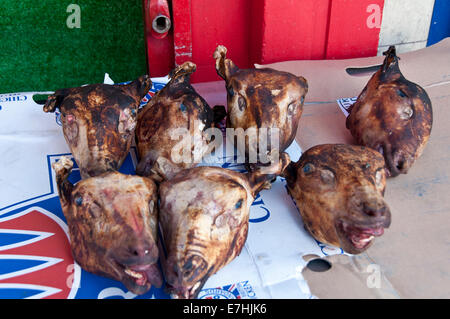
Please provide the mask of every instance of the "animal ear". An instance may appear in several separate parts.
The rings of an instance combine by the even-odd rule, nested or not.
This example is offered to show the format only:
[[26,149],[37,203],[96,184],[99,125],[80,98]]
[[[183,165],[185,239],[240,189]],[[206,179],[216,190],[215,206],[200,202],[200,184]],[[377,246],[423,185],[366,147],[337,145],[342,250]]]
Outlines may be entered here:
[[400,73],[398,62],[400,59],[396,54],[396,50],[395,46],[390,46],[388,50],[383,53],[384,56],[386,56],[382,65],[381,70],[381,75],[382,79],[379,80],[385,80],[387,79],[394,74]]
[[60,199],[62,206],[67,205],[70,201],[73,188],[73,184],[68,181],[68,177],[71,172],[73,167],[73,163],[69,156],[63,156],[56,162],[52,163],[52,167],[55,171],[57,187]]
[[46,112],[55,112],[56,108],[60,108],[60,106],[65,97],[65,94],[61,94],[63,93],[56,91],[58,92],[56,92],[48,97],[46,102],[43,107],[43,111]]
[[284,152],[278,153],[278,150],[274,150],[276,151],[272,151],[269,155],[270,161],[271,164],[268,166],[264,166],[258,167],[257,171],[261,174],[267,175],[271,174],[276,175],[281,175],[285,170],[290,163],[291,162],[290,158],[288,154]]
[[252,193],[255,198],[257,193],[263,189],[270,189],[271,180],[283,174],[283,173],[291,162],[290,158],[288,154],[284,152],[280,153],[279,154],[277,149],[276,153],[272,151],[269,155],[271,159],[270,164],[266,166],[259,166],[254,170],[248,173],[247,177],[250,185],[252,189]]
[[148,93],[152,86],[152,82],[150,77],[148,75],[144,75],[129,84],[136,89],[136,94],[140,97],[142,98]]
[[180,91],[180,87],[184,87],[189,85],[190,79],[190,75],[196,70],[196,66],[193,62],[187,61],[173,69],[169,74],[170,81],[164,88],[164,89],[158,92],[158,93],[166,89],[168,95],[176,95],[175,92]]
[[192,62],[188,61],[187,61],[182,64],[178,66],[169,73],[169,77],[172,79],[177,78],[183,76],[187,76],[192,74],[196,69],[196,64]]
[[302,76],[298,76],[298,77],[303,84],[303,88],[304,87],[306,91],[305,93],[309,92],[308,91],[308,83],[307,79]]
[[226,58],[227,49],[224,45],[219,45],[216,49],[212,57],[216,60],[215,65],[217,73],[222,78],[227,81],[231,76],[239,70],[239,68],[234,64],[232,60]]
[[393,57],[397,58],[396,54],[396,50],[395,46],[390,46],[387,51],[383,52],[383,55],[389,58],[395,58]]

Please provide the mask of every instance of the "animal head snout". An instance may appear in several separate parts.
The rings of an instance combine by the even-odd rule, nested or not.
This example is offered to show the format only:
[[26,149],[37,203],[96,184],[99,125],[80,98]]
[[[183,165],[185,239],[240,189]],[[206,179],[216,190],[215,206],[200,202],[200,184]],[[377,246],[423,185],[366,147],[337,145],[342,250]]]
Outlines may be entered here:
[[385,216],[389,214],[389,209],[385,203],[383,199],[377,199],[373,200],[369,200],[363,201],[361,205],[362,207],[362,211],[365,215],[376,218],[385,218]]
[[144,242],[136,242],[128,245],[125,253],[128,259],[132,262],[139,260],[152,263],[157,261],[159,253],[158,254],[158,249],[155,243],[151,243],[146,241]]
[[374,189],[367,187],[361,187],[356,190],[351,196],[348,202],[348,209],[352,214],[354,219],[362,219],[368,222],[370,220],[373,222],[378,222],[382,223],[384,227],[388,227],[390,224],[390,210],[388,206],[381,195]]
[[413,156],[402,150],[390,145],[387,145],[383,148],[386,150],[384,155],[389,176],[394,177],[400,174],[406,174],[408,171],[414,160]]
[[400,152],[395,152],[393,158],[393,165],[400,175],[401,174],[406,174],[409,168],[412,161],[411,156],[406,155]]

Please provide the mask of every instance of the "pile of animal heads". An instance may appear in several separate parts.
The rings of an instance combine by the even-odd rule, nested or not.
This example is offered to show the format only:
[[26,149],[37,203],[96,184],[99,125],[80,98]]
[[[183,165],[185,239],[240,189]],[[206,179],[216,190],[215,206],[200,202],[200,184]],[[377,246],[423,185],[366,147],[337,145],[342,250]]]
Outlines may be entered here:
[[[140,102],[151,86],[151,80],[146,75],[126,85],[97,84],[57,91],[49,97],[44,107],[45,113],[60,109],[64,136],[80,169],[82,180],[74,186],[68,179],[74,162],[66,156],[54,164],[61,205],[68,224],[73,257],[87,271],[121,281],[132,293],[143,294],[153,286],[161,286],[165,277],[169,294],[178,298],[195,298],[208,278],[238,256],[247,238],[250,206],[259,191],[270,188],[270,182],[279,175],[285,176],[289,192],[296,202],[306,229],[319,241],[343,248],[348,253],[357,254],[366,250],[391,222],[390,210],[383,198],[387,177],[405,173],[422,152],[431,132],[432,118],[431,103],[423,88],[406,80],[399,70],[395,48],[388,49],[382,68],[374,74],[350,111],[346,124],[359,145],[327,144],[315,146],[303,153],[299,161],[292,164],[284,150],[292,143],[296,135],[308,86],[306,78],[270,69],[239,69],[226,55],[226,47],[218,46],[213,55],[217,72],[225,81],[227,93],[227,110],[219,106],[211,108],[189,83],[195,64],[187,62],[173,70],[170,82],[139,111]],[[174,141],[169,137],[172,129],[181,127],[193,136],[217,125],[226,116],[227,128],[279,128],[279,157],[267,165],[257,165],[245,174],[218,167],[195,167],[196,163],[175,163],[171,157]],[[129,150],[134,137],[140,158],[137,170],[138,176],[125,175],[117,172]],[[162,273],[157,263],[159,259],[158,224],[161,229],[167,254],[162,261]],[[201,159],[208,145],[208,141],[200,137],[195,148]],[[255,146],[246,142],[244,153]],[[257,149],[261,152],[271,153],[269,149]]]

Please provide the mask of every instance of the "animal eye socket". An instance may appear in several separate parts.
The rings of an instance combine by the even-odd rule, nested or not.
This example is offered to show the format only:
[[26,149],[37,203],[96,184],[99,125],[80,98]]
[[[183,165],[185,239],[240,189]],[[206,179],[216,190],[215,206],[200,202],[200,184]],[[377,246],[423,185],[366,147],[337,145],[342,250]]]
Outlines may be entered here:
[[305,174],[309,174],[313,172],[314,170],[314,165],[310,164],[311,163],[306,163],[303,167],[303,171]]
[[295,101],[291,102],[288,106],[288,112],[289,114],[293,114],[295,110],[296,106],[296,102]]
[[238,209],[242,207],[243,199],[240,199],[235,205],[235,209]]
[[386,177],[385,174],[385,170],[384,168],[380,168],[376,171],[375,176],[375,184],[376,188],[380,193],[384,194]]
[[407,106],[403,108],[400,112],[400,117],[403,119],[407,119],[411,118],[413,114],[413,109],[409,106]]
[[397,91],[397,95],[403,98],[407,97],[407,95],[403,90],[399,89]]
[[383,175],[382,177],[382,170],[378,170],[375,175],[375,179],[376,185],[381,185]]
[[329,184],[334,182],[335,178],[335,176],[333,172],[329,170],[326,169],[321,171],[320,175],[322,182]]
[[83,198],[80,196],[75,197],[75,201],[74,199],[76,205],[79,206],[81,206],[83,202]]
[[245,98],[240,95],[239,94],[238,101],[238,106],[240,111],[243,111],[246,107],[246,102]]
[[100,206],[97,202],[93,202],[89,207],[88,211],[91,216],[91,217],[95,218],[99,218],[101,216],[102,210]]

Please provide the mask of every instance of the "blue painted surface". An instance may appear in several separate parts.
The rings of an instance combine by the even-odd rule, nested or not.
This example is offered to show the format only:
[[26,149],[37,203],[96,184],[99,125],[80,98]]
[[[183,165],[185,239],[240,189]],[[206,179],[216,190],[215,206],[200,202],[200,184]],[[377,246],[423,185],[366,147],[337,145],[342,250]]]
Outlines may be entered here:
[[38,266],[47,262],[46,260],[38,260],[20,259],[20,257],[16,258],[4,259],[0,259],[0,275],[5,275],[11,273]]
[[0,298],[3,299],[17,299],[28,298],[43,292],[43,290],[33,289],[27,289],[13,288],[10,288],[6,289],[0,290]]
[[8,232],[2,233],[0,230],[0,249],[2,246],[6,246],[19,243],[25,241],[38,237],[38,235],[25,234],[17,233],[18,234],[10,233],[6,233]]
[[428,46],[432,45],[440,41],[445,38],[450,36],[450,0],[435,0],[435,2],[432,19],[431,21],[429,35],[427,45]]

